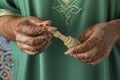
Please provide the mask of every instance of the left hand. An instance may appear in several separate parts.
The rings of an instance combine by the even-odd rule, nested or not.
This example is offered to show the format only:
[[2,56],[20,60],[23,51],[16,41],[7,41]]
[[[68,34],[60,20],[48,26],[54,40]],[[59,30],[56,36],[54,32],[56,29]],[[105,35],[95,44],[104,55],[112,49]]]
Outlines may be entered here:
[[99,63],[107,57],[108,57],[113,47],[120,38],[120,33],[119,35],[120,29],[119,27],[118,29],[118,25],[117,22],[113,21],[109,21],[111,22],[106,22],[97,24],[89,28],[80,36],[79,41],[82,43],[78,46],[70,49],[64,54],[69,55],[70,55],[79,60],[82,62],[93,65],[95,65]]

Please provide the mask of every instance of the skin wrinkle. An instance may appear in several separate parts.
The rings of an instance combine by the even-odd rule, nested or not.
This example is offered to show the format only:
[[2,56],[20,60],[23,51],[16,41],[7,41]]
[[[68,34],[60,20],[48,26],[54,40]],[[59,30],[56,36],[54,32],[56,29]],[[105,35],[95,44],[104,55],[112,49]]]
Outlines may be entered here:
[[46,44],[46,46],[41,47],[42,49],[37,51],[36,55],[37,54],[40,52],[42,52],[52,43],[50,42]]
[[[30,53],[34,53],[35,51],[36,54],[42,52],[40,51],[44,51],[49,45],[47,45],[51,43],[52,35],[51,30],[52,32],[52,28],[49,30],[48,28],[52,26],[47,26],[50,25],[50,21],[40,21],[42,23],[37,24],[39,23],[36,24],[35,22],[39,22],[39,20],[40,19],[38,19],[34,21],[35,20],[29,20],[28,18],[28,21],[24,20],[26,21],[21,22],[17,28],[17,31],[21,34],[25,34],[26,35],[26,39],[28,39],[22,42],[23,43],[24,43],[32,47],[24,48],[24,46],[20,46],[22,45],[19,46],[23,49],[22,50]],[[32,18],[29,19],[33,19],[34,18]],[[20,41],[18,42],[21,43]],[[30,40],[29,38],[30,36]],[[17,39],[19,40],[21,39]]]
[[[34,21],[34,20],[29,20],[29,21],[27,21],[26,20],[20,23],[19,26],[17,27],[17,30],[20,34],[26,34],[26,36],[28,39],[22,42],[22,43],[24,43],[30,46],[32,46],[32,47],[23,48],[25,47],[20,45],[22,47],[22,50],[26,50],[28,52],[29,51],[29,52],[35,52],[35,53],[39,51],[44,51],[43,49],[44,49],[43,47],[47,48],[45,46],[47,46],[48,47],[47,44],[52,43],[50,41],[52,39],[52,33],[51,32],[49,32],[49,30],[47,28],[51,26],[46,26],[46,25],[50,25],[50,22],[49,21],[42,21],[42,23],[39,23],[40,26],[38,26],[38,23],[37,26],[36,25],[35,22],[37,21],[38,22],[38,20]],[[19,40],[21,39],[18,39],[18,41],[21,43]],[[31,38],[29,39],[28,36]],[[30,19],[33,19],[33,18],[30,18]],[[39,29],[37,29],[38,27]],[[43,49],[40,48],[43,48]],[[30,21],[32,21],[30,22]],[[31,22],[33,22],[31,23]],[[28,31],[28,30],[30,30]],[[34,19],[35,19],[35,18]]]
[[[40,19],[37,19],[36,21],[35,18],[31,18],[31,17],[24,20],[23,22],[19,23],[19,24],[16,30],[21,33],[26,34],[26,35],[30,35],[30,36],[42,35],[43,33],[49,32],[47,31],[48,25],[50,25],[51,24],[50,21],[42,21]],[[38,26],[38,22],[40,22]],[[31,20],[31,19],[34,19],[34,20]],[[29,19],[27,20],[27,19]],[[34,20],[35,20],[35,21]],[[37,23],[36,23],[37,22]]]
[[[101,62],[103,59],[108,57],[109,56],[112,49],[107,52],[104,52],[103,50],[103,55],[102,53],[100,57],[98,54],[99,59],[98,57],[98,60],[97,57],[95,61],[90,63],[90,64],[95,65]],[[97,56],[96,54],[95,58]],[[107,53],[109,54],[106,54]]]
[[[46,32],[47,32],[47,29],[45,29],[46,27],[44,27],[40,26],[42,27],[34,25],[30,23],[29,24],[27,23],[28,24],[24,23],[20,23],[17,28],[16,30],[21,33],[24,34],[32,36],[37,35],[41,35]],[[43,29],[43,28],[44,28],[44,29]]]
[[93,57],[97,51],[97,49],[98,48],[94,47],[92,49],[82,54],[81,53],[77,55],[79,55],[78,59],[80,57],[84,57],[84,59],[87,59]]
[[19,37],[24,35],[20,34],[21,35],[17,36],[17,38],[18,36],[17,41],[21,43],[26,43],[27,45],[36,46],[42,44],[40,43],[47,40],[47,37],[43,36],[41,36],[35,37],[35,38],[30,36],[29,39],[27,36],[21,37]]
[[81,35],[78,39],[81,43],[85,42],[90,36],[93,32],[91,28],[89,28],[84,32],[85,33]]
[[90,57],[94,56],[97,50],[98,49],[94,48],[84,53],[74,54],[72,54],[77,56],[75,57],[79,60],[83,62],[86,62],[86,60],[92,58]]
[[[111,52],[113,46],[120,40],[120,20],[113,20],[113,21],[97,24],[91,27],[84,33],[82,34],[84,35],[77,40],[83,41],[81,45],[71,49],[67,52],[70,52],[70,56],[71,55],[77,59],[80,58],[81,60],[82,61],[89,64],[97,64],[107,57],[110,53],[110,50]],[[1,18],[4,20],[1,20],[6,22],[6,18],[11,20],[7,20],[10,21],[9,24],[8,24],[4,26],[4,30],[1,34],[8,38],[12,39],[17,41],[18,44],[20,44],[23,46],[20,46],[18,45],[24,52],[28,52],[28,54],[34,55],[41,52],[45,50],[51,42],[52,32],[55,30],[51,30],[51,26],[47,26],[52,24],[50,22],[49,20],[44,21],[40,19],[35,17],[21,18],[12,18],[9,16],[5,16],[7,17]],[[97,51],[95,53],[91,53],[91,55],[94,54],[96,54],[95,55],[91,57],[79,56],[77,55],[83,52],[87,55],[86,52],[93,48],[97,48]],[[21,44],[25,44],[28,43],[26,42],[33,44],[31,45],[27,45],[29,46],[34,50],[32,51],[31,51],[23,49],[25,46],[24,46]],[[27,42],[24,41],[17,39],[21,36],[19,34],[26,36],[26,38]],[[35,38],[40,36],[46,36],[46,40],[42,40],[39,38],[37,39]],[[44,45],[41,45],[40,43],[44,43]],[[37,41],[41,41],[39,42],[35,42],[35,40]],[[86,61],[87,60],[91,63],[89,63]],[[40,44],[38,46],[37,43],[38,43]],[[17,30],[18,28],[18,32]],[[47,28],[47,32],[46,30]],[[30,41],[31,39],[31,43]],[[48,40],[48,44],[47,42]],[[88,56],[90,56],[89,54]],[[105,32],[102,32],[103,31]],[[47,35],[44,35],[45,34]],[[13,36],[10,36],[11,35]],[[33,38],[30,38],[31,37]],[[91,61],[93,62],[90,62]]]
[[[95,37],[89,40],[82,44],[86,44],[83,46],[78,46],[78,47],[74,49],[73,53],[75,54],[79,53],[83,53],[93,48],[100,40],[99,41],[98,37]],[[79,49],[78,50],[78,48],[79,48]]]
[[[93,55],[93,57],[86,60],[85,62],[90,63],[94,62],[98,59],[104,56],[106,57],[109,55],[105,54],[107,53],[106,49],[107,51],[107,45],[104,45],[102,42],[106,41],[106,43],[110,45],[110,44],[111,43],[106,40],[107,38],[105,36],[106,39],[104,39],[97,44],[96,46],[98,50],[96,51],[98,51],[94,57]],[[103,38],[104,38],[105,37],[103,37]],[[103,41],[103,40],[104,40],[105,41]],[[102,43],[102,44],[101,45],[101,43]],[[106,56],[106,55],[107,55],[107,56]]]
[[[94,62],[96,62],[101,59],[102,57],[108,57],[106,55],[103,55],[107,53],[104,53],[104,51],[102,52],[102,54],[101,53],[96,53],[96,55],[93,58],[86,60],[87,63],[89,63],[89,64],[98,64]],[[104,54],[103,54],[104,53]]]
[[[99,44],[95,45],[98,46],[98,50],[97,51],[100,51],[96,53],[96,55],[91,58],[90,58],[85,61],[90,64],[94,64],[94,65],[98,63],[94,63],[97,62],[99,59],[101,59],[102,57],[108,57],[111,51],[111,50],[112,49],[111,46],[109,46],[109,48],[107,49],[108,45],[115,45],[111,43],[111,41],[107,41],[106,39],[107,39],[107,37],[103,37],[104,39],[103,40],[106,41],[107,44],[108,44],[108,45],[104,45],[104,43],[102,43],[103,41],[99,42]],[[111,39],[112,39],[112,38]],[[102,44],[101,43],[102,43]],[[100,47],[101,46],[101,47]]]
[[[115,24],[115,21],[114,23],[112,22],[104,22],[106,23],[101,23],[97,25],[90,27],[92,28],[88,30],[88,31],[92,29],[93,32],[92,33],[89,38],[86,39],[88,40],[82,39],[80,39],[84,42],[82,44],[74,48],[68,50],[67,52],[68,52],[67,54],[71,55],[75,58],[82,62],[92,65],[95,65],[99,63],[110,55],[110,53],[113,47],[117,42],[120,38],[120,34],[115,30],[118,29],[118,25]],[[91,48],[96,48],[96,49],[95,53],[94,51],[89,54],[87,54],[89,50],[93,49]],[[88,32],[84,32],[86,33],[83,33],[82,37],[81,35],[79,39],[82,38],[86,37],[84,38],[88,37],[84,35]],[[91,53],[91,55],[94,54],[93,56],[90,56]],[[120,31],[120,28],[119,29]],[[86,41],[83,41],[84,40]],[[84,55],[85,54],[87,55]]]
[[26,47],[22,49],[28,50],[34,52],[40,50],[41,48],[45,48],[43,47],[45,46],[50,42],[47,41],[45,42],[44,42],[40,45],[39,46],[29,47],[31,46],[27,47]]
[[31,21],[32,23],[37,25],[38,26],[50,26],[51,25],[51,21],[49,20],[42,20],[42,19],[30,16],[30,17],[26,19],[29,19],[30,23]]
[[41,23],[45,21],[41,19],[38,19],[40,18],[29,16],[31,17],[26,18],[30,20],[30,22],[35,23]]
[[[33,46],[36,46],[41,44],[42,42],[47,40],[47,36],[46,38],[38,37],[40,38],[30,39],[32,40],[27,40],[26,44]],[[28,41],[29,41],[29,42],[28,43]]]
[[[0,23],[3,27],[0,27],[0,34],[11,40],[16,40],[17,43],[19,48],[23,51],[27,53],[27,54],[34,55],[40,53],[42,53],[40,52],[46,50],[46,48],[50,45],[51,41],[51,40],[53,36],[52,32],[54,32],[58,29],[49,25],[51,25],[51,21],[47,20],[43,20],[35,17],[17,17],[13,16],[9,15],[11,16],[4,16],[0,17],[2,19]],[[25,50],[27,49],[24,47],[30,48],[29,50]]]

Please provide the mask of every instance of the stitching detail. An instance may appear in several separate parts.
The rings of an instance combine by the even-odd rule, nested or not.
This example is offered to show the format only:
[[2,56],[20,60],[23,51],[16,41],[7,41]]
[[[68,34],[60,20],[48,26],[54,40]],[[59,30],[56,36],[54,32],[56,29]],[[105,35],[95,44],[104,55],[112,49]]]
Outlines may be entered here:
[[78,7],[75,5],[75,4],[77,0],[57,0],[57,1],[59,4],[57,6],[53,7],[52,8],[61,14],[61,17],[65,22],[67,26],[69,23],[70,17],[71,19],[72,14],[77,14],[83,9]]

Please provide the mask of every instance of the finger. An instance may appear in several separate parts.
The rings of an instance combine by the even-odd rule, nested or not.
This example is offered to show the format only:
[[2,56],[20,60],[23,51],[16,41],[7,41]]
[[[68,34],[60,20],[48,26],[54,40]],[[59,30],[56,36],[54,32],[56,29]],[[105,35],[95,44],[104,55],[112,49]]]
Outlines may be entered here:
[[48,33],[46,33],[48,37],[48,40],[51,40],[53,36],[53,32],[54,32],[58,29],[54,27],[49,27],[48,29]]
[[17,43],[19,47],[20,47],[22,51],[26,52],[31,55],[34,55],[42,52],[49,46],[51,42],[45,42],[39,46],[30,46],[25,44],[19,43]]
[[95,55],[90,59],[89,58],[89,62],[88,63],[92,65],[95,65],[99,63],[107,57],[108,57],[112,49],[112,46],[108,46],[110,47],[106,50],[106,49],[100,52]]
[[40,45],[43,41],[47,41],[48,37],[47,38],[47,34],[45,34],[41,36],[35,37],[27,36],[22,34],[18,34],[16,37],[16,41],[29,45],[34,46]]
[[82,43],[86,41],[91,35],[93,32],[92,28],[91,27],[89,28],[82,34],[78,40]]
[[[94,31],[92,31],[88,39],[80,45],[74,48],[70,49],[70,51],[66,52],[66,54],[70,54],[74,53],[74,54],[78,53],[82,53],[87,51],[93,48],[98,42],[102,40],[102,36],[104,35],[104,31],[102,29],[98,29],[93,32]],[[92,29],[93,29],[93,28],[92,27]]]
[[43,20],[39,18],[35,17],[31,17],[33,16],[26,18],[32,23],[38,26],[50,26],[51,25],[51,21],[49,20]]
[[20,23],[19,23],[17,27],[16,26],[16,31],[23,34],[28,35],[33,35],[31,36],[40,35],[44,33],[47,32],[47,27],[45,26],[36,26],[35,24],[28,22],[30,21],[25,21]]
[[40,45],[35,46],[31,46],[20,42],[17,42],[17,44],[22,50],[25,49],[23,50],[28,50],[33,52],[37,51],[45,46],[50,42],[47,41],[42,42]]
[[95,65],[103,61],[104,58],[105,60],[105,57],[101,57],[101,58],[97,60],[94,62],[89,63],[89,64],[94,66]]
[[89,59],[86,61],[88,64],[95,65],[101,62],[106,56],[105,56],[102,54],[98,54],[93,57],[94,58]]
[[97,49],[96,48],[92,48],[92,49],[84,53],[73,54],[75,58],[83,62],[87,61],[85,60],[89,58],[90,58],[95,55],[95,54],[97,51]]
[[48,26],[48,32],[53,33],[58,29],[56,27]]
[[34,23],[35,24],[38,26],[50,26],[51,25],[51,21],[49,20],[45,20],[47,21],[43,21],[42,23],[36,23],[38,24]]
[[21,50],[30,55],[35,55],[39,53],[37,52],[33,52],[26,50],[22,50],[21,48]]
[[84,53],[75,54],[79,56],[76,57],[80,60],[84,60],[84,61],[88,58],[90,58],[94,56],[96,54],[97,50],[96,48],[92,48],[92,49]]
[[53,39],[53,35],[54,34],[50,33],[45,34],[47,35],[47,40],[50,41],[51,41],[52,37]]
[[70,49],[66,52],[65,53],[66,55],[71,54],[85,53],[86,52],[93,48],[101,39],[98,37],[92,37],[94,36],[91,37],[83,43],[76,47]]
[[[21,50],[30,55],[35,55],[37,53],[39,52],[34,52],[24,49],[25,48],[30,48],[30,46],[17,42],[17,44],[20,48]],[[23,46],[24,46],[24,47],[23,48]]]
[[49,43],[48,43],[44,46],[42,47],[38,50],[37,51],[36,55],[46,50],[51,43],[50,41]]
[[32,37],[24,35],[20,33],[17,33],[16,37],[16,41],[23,42],[23,43],[28,41],[29,40],[33,39],[32,38]]
[[[40,24],[45,22],[46,21],[37,17],[29,16],[31,17],[25,18],[28,20],[32,23],[37,25],[40,26]],[[50,23],[52,22],[48,20],[47,23],[51,24]],[[49,21],[49,22],[48,23],[48,21]]]

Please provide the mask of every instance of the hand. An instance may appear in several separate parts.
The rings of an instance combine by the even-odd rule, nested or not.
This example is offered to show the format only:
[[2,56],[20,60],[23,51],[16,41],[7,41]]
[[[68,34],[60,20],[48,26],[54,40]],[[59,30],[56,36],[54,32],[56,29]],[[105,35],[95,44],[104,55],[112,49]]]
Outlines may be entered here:
[[[118,23],[114,21],[110,21],[112,22],[107,22],[98,24],[93,26],[89,28],[80,36],[79,41],[83,44],[81,44],[78,46],[68,50],[65,54],[70,55],[79,60],[82,62],[93,65],[95,65],[99,63],[105,59],[107,57],[108,57],[113,47],[120,37],[120,36],[119,32],[120,32],[120,28],[119,28],[118,27]],[[118,32],[118,28],[119,30]],[[120,26],[120,23],[119,24]]]
[[9,22],[11,23],[7,24],[9,25],[9,29],[13,30],[12,31],[11,35],[12,33],[11,39],[16,40],[17,43],[21,50],[31,55],[35,55],[42,52],[43,51],[50,45],[53,34],[52,36],[52,32],[56,31],[56,28],[54,27],[49,26],[51,25],[51,22],[48,20],[44,21],[38,18],[34,17],[28,17],[26,18],[16,18]]

